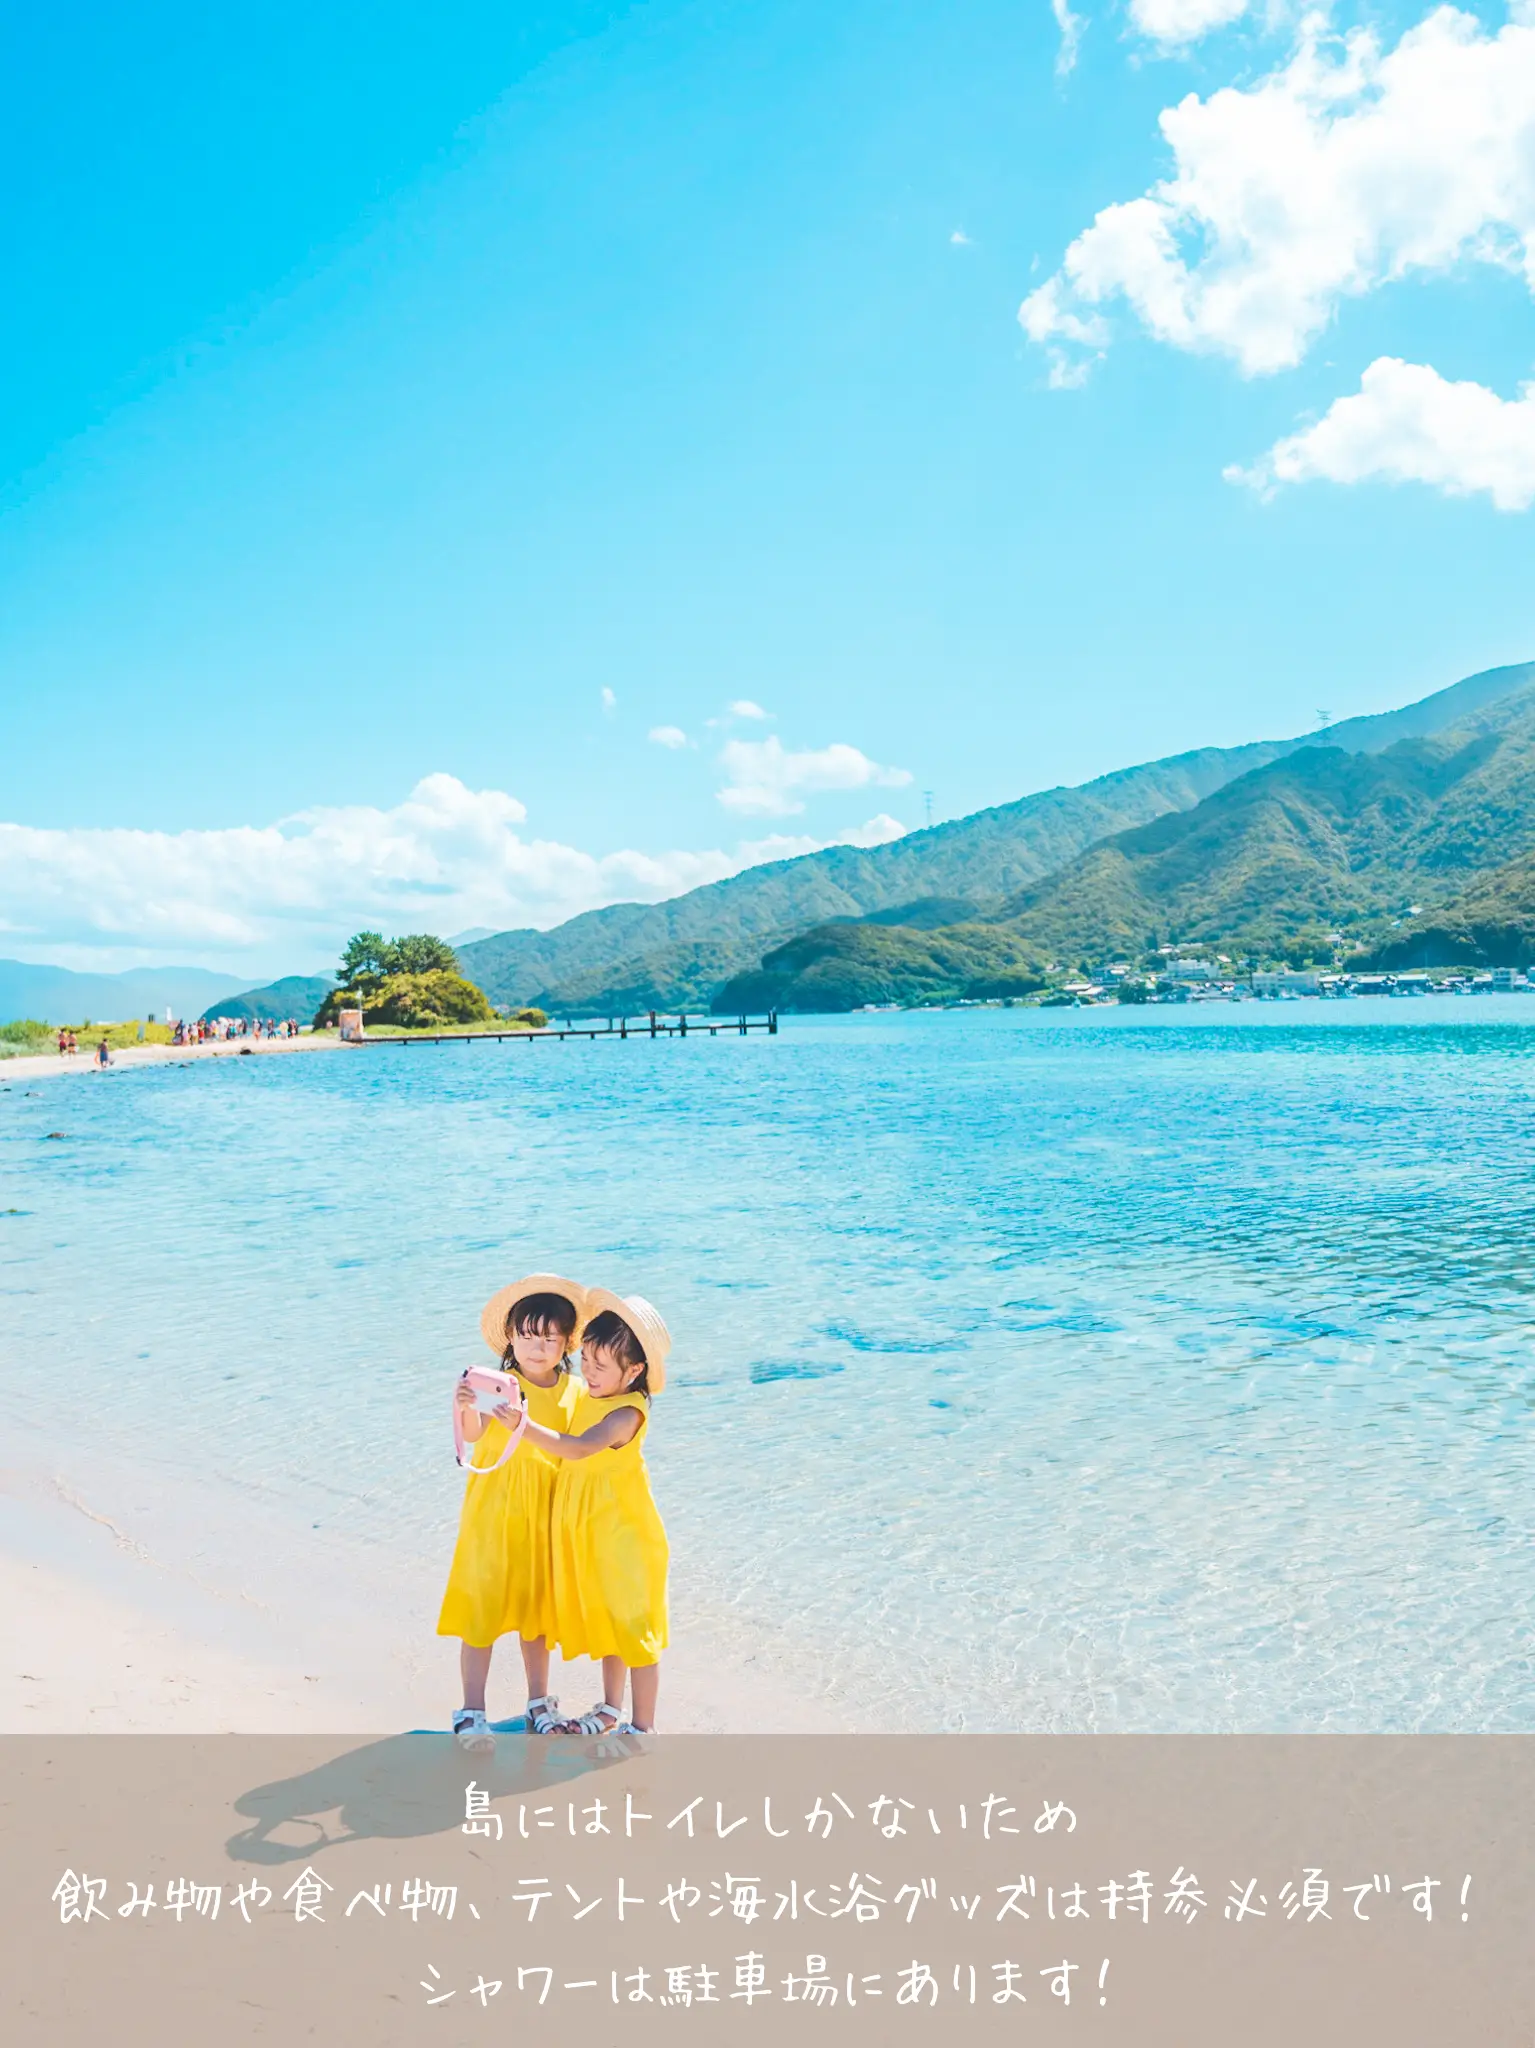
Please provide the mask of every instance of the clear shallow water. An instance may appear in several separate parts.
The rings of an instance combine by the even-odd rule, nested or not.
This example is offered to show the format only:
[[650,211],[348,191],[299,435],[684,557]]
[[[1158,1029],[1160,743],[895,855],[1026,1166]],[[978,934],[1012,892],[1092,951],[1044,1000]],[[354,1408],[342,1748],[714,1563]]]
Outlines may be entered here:
[[514,1272],[549,1262],[659,1301],[678,1344],[650,1455],[677,1567],[676,1628],[704,1611],[746,1650],[767,1637],[802,1643],[813,1683],[836,1682],[884,1725],[1075,1729],[1533,1729],[1530,1441],[1535,1375],[1535,1000],[1481,999],[1118,1013],[981,1013],[789,1022],[778,1039],[419,1048],[172,1067],[0,1092],[0,1211],[0,1292],[0,1409],[34,1419],[59,1391],[105,1414],[126,1455],[192,1462],[380,1544],[380,1567],[440,1581],[458,1503],[443,1417],[453,1372],[477,1356],[479,1303]]

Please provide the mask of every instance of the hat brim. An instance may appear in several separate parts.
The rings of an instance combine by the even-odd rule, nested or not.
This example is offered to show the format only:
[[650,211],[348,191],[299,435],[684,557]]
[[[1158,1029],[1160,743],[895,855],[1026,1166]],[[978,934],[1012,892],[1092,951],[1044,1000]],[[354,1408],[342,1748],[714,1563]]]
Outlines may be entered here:
[[575,1323],[570,1341],[571,1349],[579,1342],[582,1329],[589,1317],[588,1290],[575,1281],[553,1273],[537,1272],[526,1276],[497,1291],[485,1305],[480,1318],[481,1333],[488,1347],[499,1360],[505,1357],[509,1341],[507,1324],[511,1311],[517,1302],[531,1295],[545,1293],[555,1294],[569,1300],[575,1312]]
[[666,1385],[667,1365],[672,1342],[669,1330],[659,1313],[649,1301],[639,1296],[625,1298],[604,1287],[595,1287],[587,1292],[585,1322],[590,1323],[599,1313],[610,1312],[620,1317],[633,1331],[645,1353],[649,1391],[659,1394]]

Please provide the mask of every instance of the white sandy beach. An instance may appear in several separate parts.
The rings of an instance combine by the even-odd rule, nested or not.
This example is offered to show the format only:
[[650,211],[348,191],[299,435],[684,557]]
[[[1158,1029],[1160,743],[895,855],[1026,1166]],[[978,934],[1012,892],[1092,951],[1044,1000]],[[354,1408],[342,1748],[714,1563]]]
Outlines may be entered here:
[[[333,1033],[315,1033],[294,1038],[228,1041],[181,1047],[155,1044],[134,1045],[113,1051],[109,1070],[225,1058],[282,1056],[304,1052],[342,1049],[342,1040]],[[76,1075],[102,1076],[103,1070],[97,1066],[94,1046],[83,1042],[80,1052],[69,1057],[56,1054],[26,1055],[0,1060],[0,1084]]]
[[[447,1556],[426,1558],[402,1576],[397,1562],[325,1529],[303,1529],[261,1495],[174,1471],[133,1471],[60,1437],[13,1425],[0,1432],[0,1732],[380,1732],[443,1727],[457,1701],[457,1644],[433,1633]],[[837,1707],[801,1699],[783,1663],[722,1654],[716,1635],[682,1599],[673,1615],[675,1647],[665,1658],[660,1727],[675,1732],[820,1732],[854,1725]],[[489,1698],[493,1719],[510,1720],[522,1710],[521,1671],[514,1642],[499,1650]],[[581,1711],[601,1694],[595,1666],[556,1669],[554,1687],[565,1705]]]

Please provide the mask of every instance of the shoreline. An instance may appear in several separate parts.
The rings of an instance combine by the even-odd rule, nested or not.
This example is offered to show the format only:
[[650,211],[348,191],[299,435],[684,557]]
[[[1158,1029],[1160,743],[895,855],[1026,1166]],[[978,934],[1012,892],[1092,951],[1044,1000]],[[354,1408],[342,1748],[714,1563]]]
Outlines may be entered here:
[[[9,1420],[0,1424],[0,1601],[11,1620],[0,1665],[0,1733],[385,1733],[445,1727],[458,1699],[456,1642],[433,1632],[448,1553],[412,1561],[299,1521],[294,1505],[265,1490],[167,1468],[132,1467],[83,1441],[84,1429],[62,1438]],[[660,1730],[677,1733],[810,1733],[848,1731],[855,1724],[830,1703],[807,1698],[784,1673],[732,1652],[685,1608],[663,1662]],[[499,1644],[491,1679],[491,1713],[501,1728],[522,1712],[522,1673],[514,1640]],[[550,1685],[568,1711],[581,1712],[602,1693],[599,1667],[556,1661]]]
[[50,1079],[72,1074],[104,1074],[123,1068],[181,1063],[220,1058],[287,1056],[298,1053],[341,1049],[344,1043],[337,1035],[315,1033],[297,1038],[209,1042],[191,1047],[143,1043],[113,1050],[109,1068],[98,1067],[93,1049],[83,1049],[75,1055],[25,1054],[0,1061],[0,1086],[13,1079]]

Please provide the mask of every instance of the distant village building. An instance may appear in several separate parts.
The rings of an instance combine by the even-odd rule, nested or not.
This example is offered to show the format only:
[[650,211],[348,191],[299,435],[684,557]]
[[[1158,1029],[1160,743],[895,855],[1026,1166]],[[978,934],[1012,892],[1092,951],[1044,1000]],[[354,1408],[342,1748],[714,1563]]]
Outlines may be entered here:
[[1173,981],[1190,982],[1210,981],[1219,978],[1216,964],[1207,960],[1188,958],[1176,958],[1169,961],[1164,971]]
[[1322,976],[1319,970],[1287,970],[1255,971],[1252,977],[1252,985],[1255,994],[1261,997],[1276,997],[1287,994],[1300,995],[1319,995],[1322,991]]

